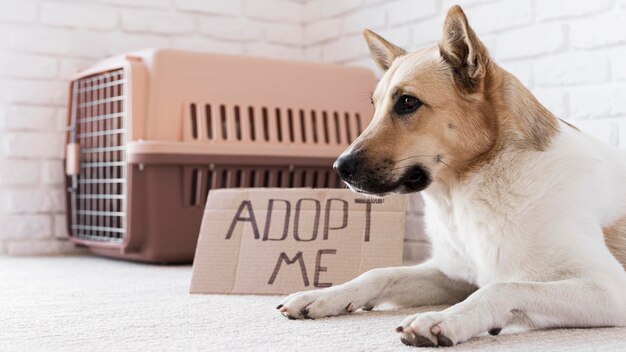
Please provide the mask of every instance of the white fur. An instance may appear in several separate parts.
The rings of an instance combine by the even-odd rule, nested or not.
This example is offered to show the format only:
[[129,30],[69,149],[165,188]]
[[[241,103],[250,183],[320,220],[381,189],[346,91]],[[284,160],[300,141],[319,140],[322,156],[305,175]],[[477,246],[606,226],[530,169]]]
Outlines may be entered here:
[[309,317],[316,318],[347,313],[362,307],[371,307],[383,302],[390,302],[403,306],[429,305],[445,303],[456,304],[441,312],[424,313],[408,317],[402,324],[404,338],[426,337],[435,345],[442,344],[441,335],[456,344],[492,329],[515,323],[522,323],[532,328],[618,326],[626,326],[626,271],[605,246],[602,229],[624,215],[626,210],[626,155],[622,151],[603,144],[562,123],[559,133],[554,137],[548,149],[542,152],[514,149],[505,150],[465,181],[451,185],[437,181],[424,191],[426,222],[433,246],[432,259],[413,267],[375,269],[347,283],[330,288],[292,294],[283,303],[282,312],[296,318]]

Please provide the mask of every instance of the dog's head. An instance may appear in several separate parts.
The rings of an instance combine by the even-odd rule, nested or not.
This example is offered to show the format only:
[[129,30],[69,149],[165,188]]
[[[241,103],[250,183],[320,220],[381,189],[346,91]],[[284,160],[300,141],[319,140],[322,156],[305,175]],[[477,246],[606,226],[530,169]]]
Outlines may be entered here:
[[370,125],[335,162],[334,168],[351,189],[365,193],[376,194],[419,192],[427,187],[433,180],[458,167],[462,162],[475,159],[489,150],[494,142],[495,127],[490,119],[491,107],[484,95],[489,78],[487,73],[492,65],[487,50],[469,25],[466,17],[460,7],[456,6],[449,11],[445,20],[443,38],[438,45],[421,49],[410,53],[392,44],[373,32],[366,30],[364,35],[373,57],[379,67],[385,72],[372,95],[375,113]]

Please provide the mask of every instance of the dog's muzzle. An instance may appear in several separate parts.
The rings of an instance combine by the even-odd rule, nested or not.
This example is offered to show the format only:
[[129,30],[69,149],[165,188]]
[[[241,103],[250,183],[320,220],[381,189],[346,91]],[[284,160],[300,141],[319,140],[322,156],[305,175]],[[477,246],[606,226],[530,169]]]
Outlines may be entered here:
[[391,160],[387,161],[388,165],[381,165],[377,164],[377,167],[367,167],[366,163],[359,158],[359,153],[351,153],[340,156],[335,162],[333,167],[342,180],[356,190],[379,195],[392,192],[407,193],[418,192],[426,188],[431,182],[430,177],[427,170],[420,165],[414,165],[410,167],[397,179],[391,179],[392,175],[379,171],[392,168],[394,164]]

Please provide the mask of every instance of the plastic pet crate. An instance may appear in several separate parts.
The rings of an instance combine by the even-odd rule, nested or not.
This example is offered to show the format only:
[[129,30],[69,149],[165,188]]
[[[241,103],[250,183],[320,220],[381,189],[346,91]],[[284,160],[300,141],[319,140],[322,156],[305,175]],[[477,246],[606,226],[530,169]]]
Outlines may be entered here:
[[168,263],[192,261],[207,192],[212,189],[230,187],[340,187],[340,182],[331,168],[333,161],[369,123],[372,110],[368,99],[376,80],[371,71],[361,68],[168,50],[148,50],[110,58],[76,75],[71,81],[66,156],[68,226],[71,240],[98,254],[135,260]]

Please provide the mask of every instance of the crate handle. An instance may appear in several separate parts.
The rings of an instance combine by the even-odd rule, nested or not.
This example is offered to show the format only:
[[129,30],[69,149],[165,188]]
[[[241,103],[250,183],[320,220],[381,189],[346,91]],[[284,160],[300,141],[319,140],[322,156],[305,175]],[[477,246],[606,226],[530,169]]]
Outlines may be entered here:
[[75,176],[79,174],[80,147],[78,143],[69,143],[66,147],[66,175],[71,176]]

